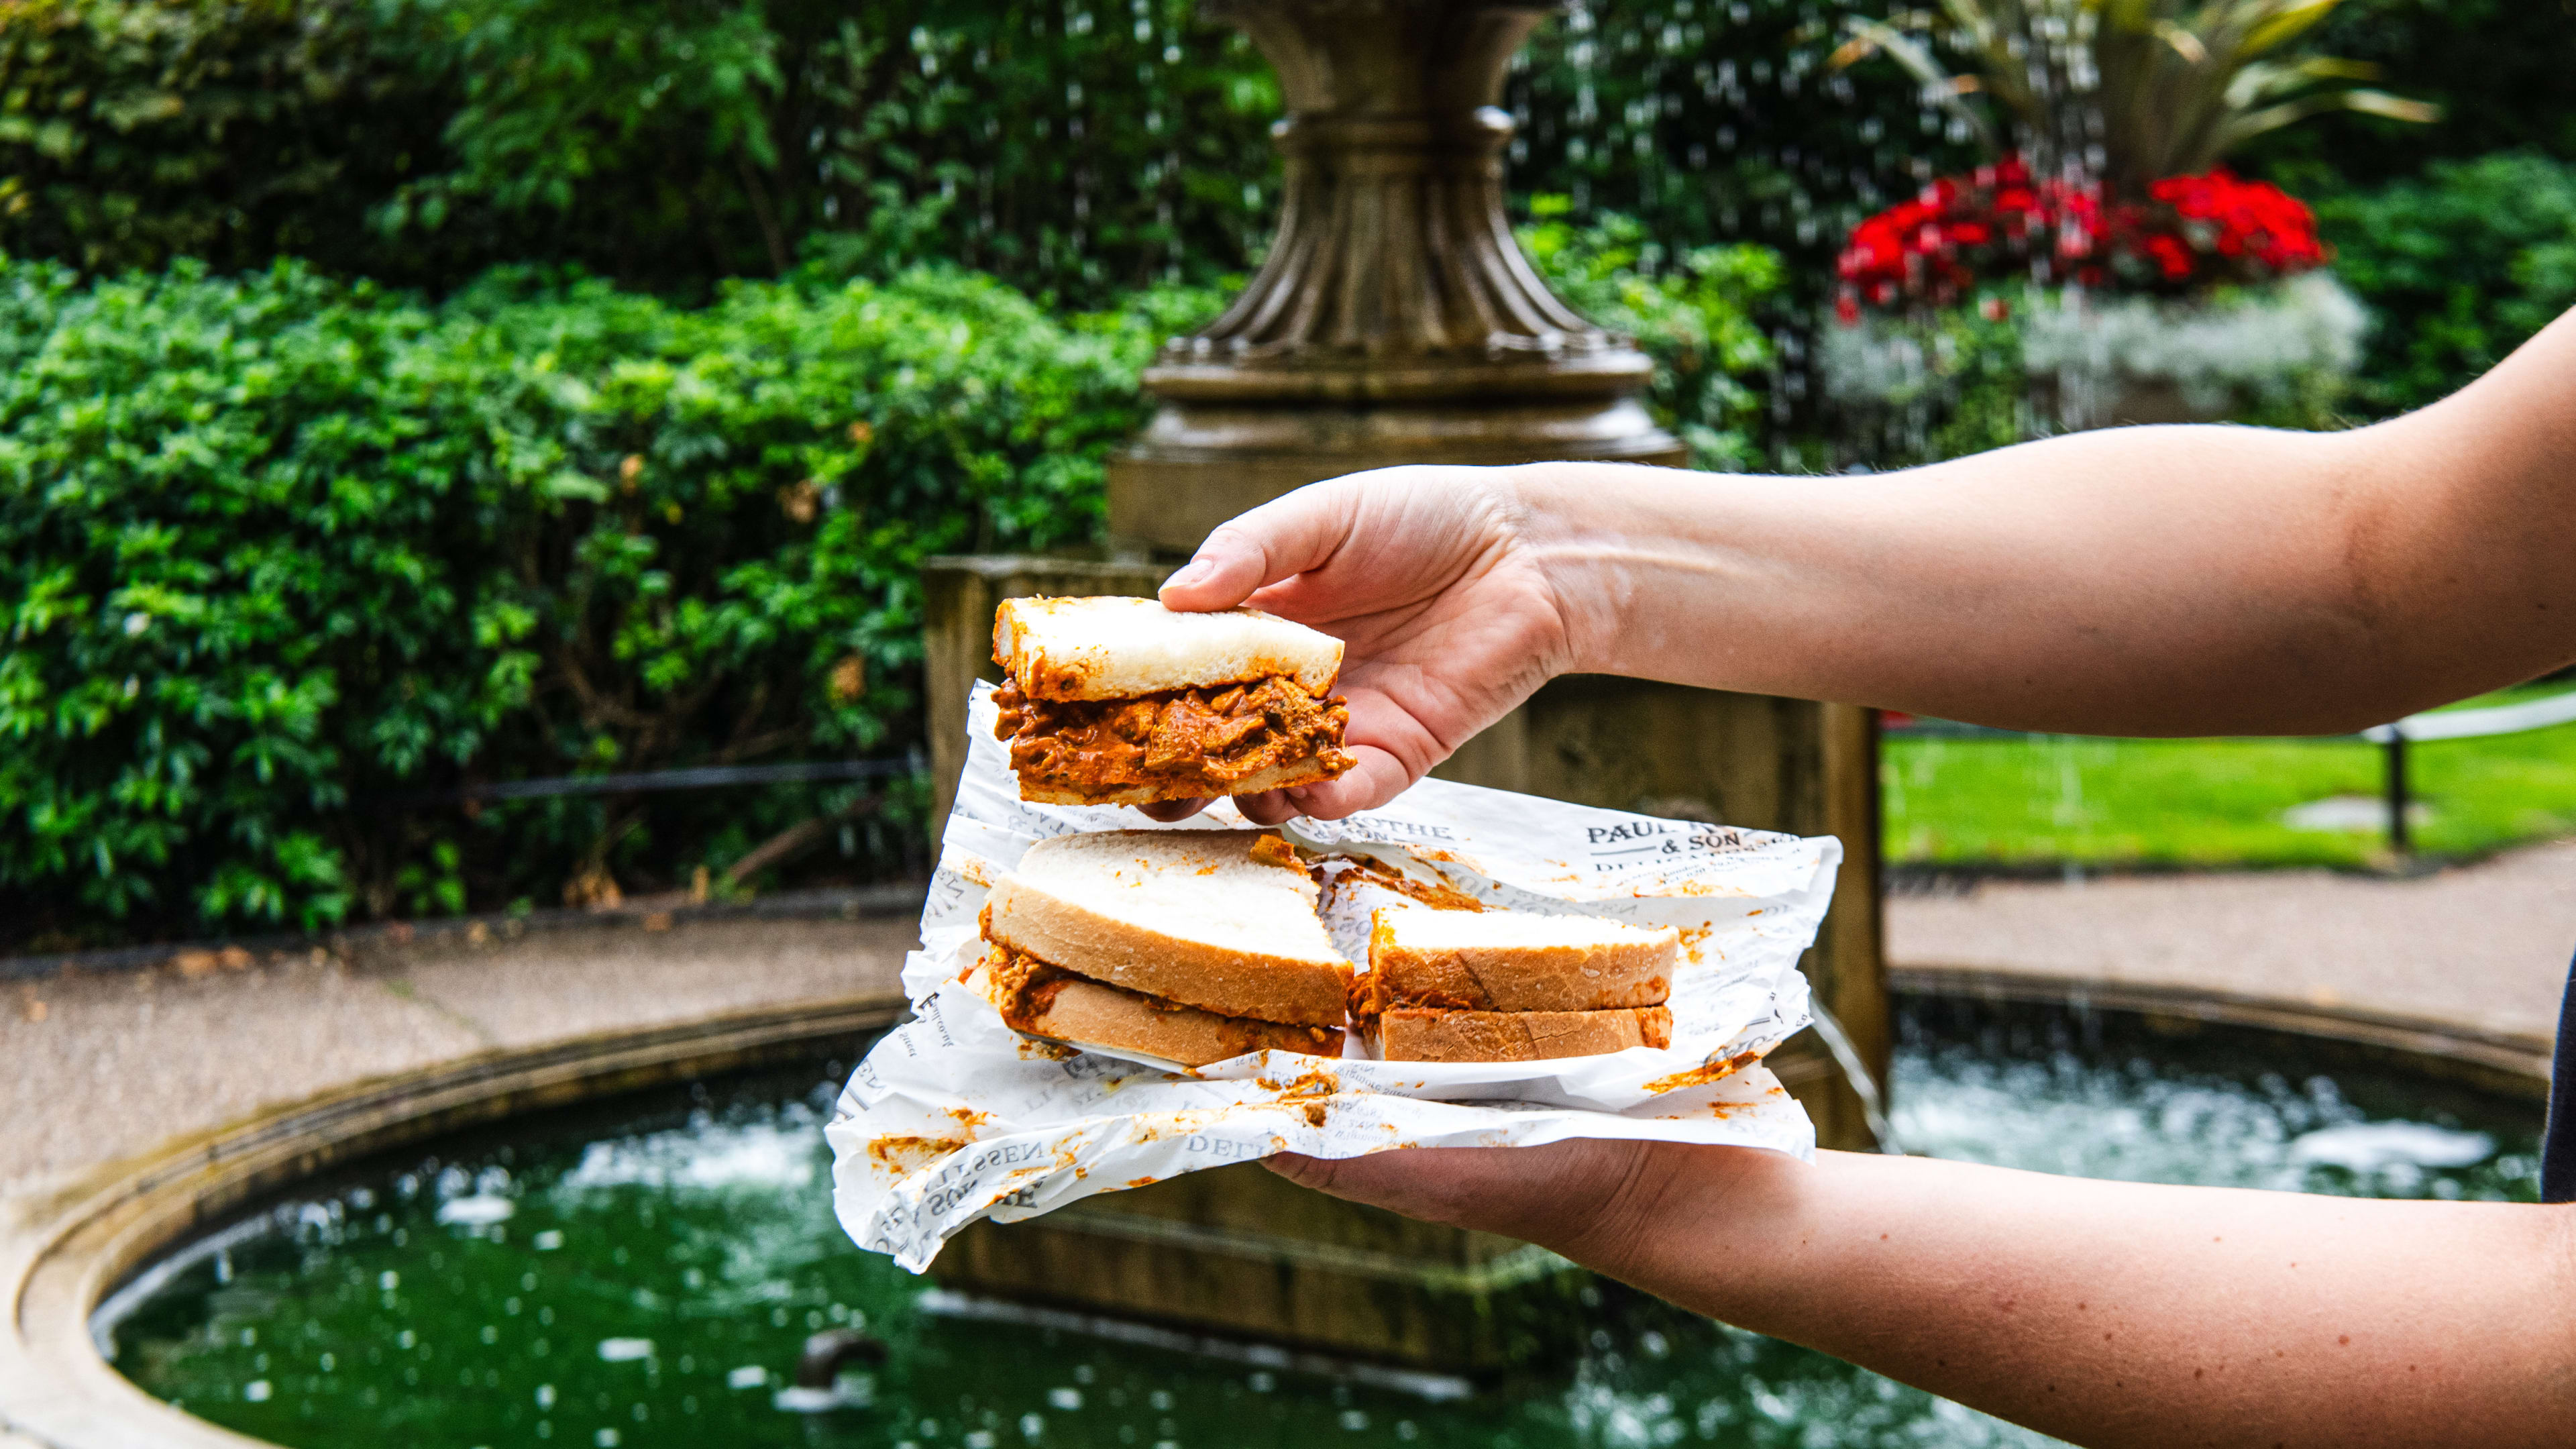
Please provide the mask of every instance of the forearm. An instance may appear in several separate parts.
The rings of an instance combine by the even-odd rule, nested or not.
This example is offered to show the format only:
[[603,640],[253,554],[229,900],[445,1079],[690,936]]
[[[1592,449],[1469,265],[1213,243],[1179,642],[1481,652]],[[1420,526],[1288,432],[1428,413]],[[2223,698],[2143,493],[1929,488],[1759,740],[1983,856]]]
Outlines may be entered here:
[[1814,1347],[1963,1402],[2090,1445],[2561,1443],[2576,1420],[2576,1284],[2567,1211],[2527,1206],[2391,1202],[2093,1182],[1922,1160],[1825,1153],[1814,1166],[1741,1150],[1654,1148],[1614,1216],[1584,1222],[1561,1249],[1687,1308]]
[[2348,610],[2327,549],[2292,546],[2332,527],[2312,514],[2325,489],[2234,499],[2223,511],[2123,475],[2136,467],[2174,476],[2211,472],[2216,452],[2255,475],[2318,473],[2328,439],[2244,430],[2177,429],[2073,436],[1978,458],[1973,469],[1942,467],[1883,477],[1737,478],[1560,465],[1529,470],[1520,481],[1532,501],[1532,542],[1566,604],[1581,668],[1717,687],[1872,704],[2003,725],[2119,733],[2295,732],[2311,722],[2267,713],[2340,705],[2387,666],[2371,623]]
[[2576,594],[2559,563],[2575,545],[2576,437],[2565,374],[2576,367],[2576,326],[2563,322],[2471,391],[2425,413],[2349,434],[2298,434],[2226,427],[2129,429],[2075,435],[1895,475],[1801,479],[1734,478],[1585,464],[1538,464],[1515,475],[1530,546],[1557,587],[1579,668],[1746,690],[1852,701],[2013,726],[2121,733],[2319,732],[2347,729],[2536,674],[2565,661]]

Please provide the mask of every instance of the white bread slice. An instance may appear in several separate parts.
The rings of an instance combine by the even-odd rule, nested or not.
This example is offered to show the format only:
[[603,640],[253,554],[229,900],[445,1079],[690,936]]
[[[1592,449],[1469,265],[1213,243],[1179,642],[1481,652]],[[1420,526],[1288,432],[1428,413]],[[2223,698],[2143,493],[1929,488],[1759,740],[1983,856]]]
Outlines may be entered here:
[[1085,832],[1031,845],[1016,869],[995,881],[984,911],[985,938],[1095,980],[1225,1015],[1318,1026],[1342,1025],[1353,968],[1334,948],[1316,912],[1319,889],[1277,836],[1258,831],[1138,831]]
[[1671,1019],[1668,1007],[1658,1006],[1579,1012],[1482,1012],[1395,1008],[1363,1023],[1362,1029],[1386,1060],[1469,1062],[1535,1061],[1607,1053],[1639,1046],[1661,1048],[1670,1045]]
[[1670,927],[1644,928],[1587,916],[1492,910],[1466,911],[1397,906],[1374,910],[1369,946],[1370,977],[1360,985],[1369,1010],[1404,1005],[1473,1011],[1528,1012],[1586,1012],[1661,1004],[1669,998],[1671,977],[1680,960],[1679,932]]
[[1064,700],[1127,698],[1185,688],[1235,684],[1273,676],[1290,676],[1311,695],[1322,698],[1330,689],[1342,664],[1343,642],[1328,635],[1249,607],[1211,613],[1173,612],[1151,599],[1112,596],[1016,598],[1000,604],[994,622],[994,657],[1030,698]]
[[1011,1023],[1027,1033],[1078,1047],[1104,1047],[1195,1067],[1270,1048],[1338,1058],[1344,1032],[1335,1026],[1299,1026],[1158,1005],[1137,993],[1083,979],[1066,979],[1035,1002],[1022,1020]]

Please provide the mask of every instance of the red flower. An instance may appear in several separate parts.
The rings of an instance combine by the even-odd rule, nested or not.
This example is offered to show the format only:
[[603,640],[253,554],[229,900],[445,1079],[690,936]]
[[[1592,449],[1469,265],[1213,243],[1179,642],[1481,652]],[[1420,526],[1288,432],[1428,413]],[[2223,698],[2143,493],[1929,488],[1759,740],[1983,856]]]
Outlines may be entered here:
[[2174,291],[2220,280],[2261,281],[2322,265],[2327,256],[2308,207],[2269,184],[2245,181],[2224,170],[2157,181],[2143,202],[2107,201],[2097,186],[2057,180],[2034,182],[2020,157],[2006,157],[1967,176],[1937,178],[1913,199],[1886,209],[1855,227],[1837,263],[1845,303],[1887,306],[1900,300],[1946,306],[1984,280],[2035,279],[2098,286],[2115,276],[2127,284]]

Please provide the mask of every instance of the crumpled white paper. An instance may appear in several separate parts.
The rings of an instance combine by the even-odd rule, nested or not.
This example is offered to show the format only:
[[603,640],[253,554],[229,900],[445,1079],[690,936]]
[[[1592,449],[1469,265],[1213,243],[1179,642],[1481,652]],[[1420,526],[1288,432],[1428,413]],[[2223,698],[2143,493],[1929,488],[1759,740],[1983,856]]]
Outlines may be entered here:
[[[1658,819],[1427,779],[1382,809],[1335,822],[1297,820],[1285,832],[1302,846],[1374,859],[1505,908],[1594,915],[1682,929],[1687,958],[1672,982],[1673,1044],[1534,1064],[1373,1061],[1356,1044],[1339,1060],[1268,1050],[1191,1071],[1095,1050],[1068,1054],[1013,1033],[979,992],[958,979],[981,954],[977,917],[991,881],[1038,839],[1090,830],[1157,828],[1131,809],[1022,803],[994,726],[989,686],[978,686],[970,708],[971,749],[904,981],[915,1019],[883,1036],[851,1076],[826,1135],[835,1152],[835,1210],[854,1241],[920,1273],[950,1236],[978,1218],[1020,1221],[1090,1195],[1287,1150],[1330,1159],[1406,1147],[1535,1145],[1571,1138],[1632,1138],[1758,1146],[1811,1157],[1813,1126],[1757,1058],[1808,1022],[1808,990],[1795,965],[1825,916],[1840,842]],[[1366,908],[1393,896],[1336,890],[1326,924],[1363,967]],[[1245,827],[1224,802],[1177,828]]]

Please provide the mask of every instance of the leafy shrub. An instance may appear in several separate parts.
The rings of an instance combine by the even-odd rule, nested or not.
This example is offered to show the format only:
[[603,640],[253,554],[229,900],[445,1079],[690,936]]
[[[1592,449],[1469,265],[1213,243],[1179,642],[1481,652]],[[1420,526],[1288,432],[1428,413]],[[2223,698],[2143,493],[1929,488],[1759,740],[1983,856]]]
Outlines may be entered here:
[[1654,240],[1636,219],[1610,214],[1577,226],[1566,197],[1535,197],[1533,223],[1518,229],[1517,237],[1551,287],[1594,321],[1632,336],[1656,364],[1647,400],[1658,421],[1686,443],[1693,468],[1741,471],[1756,465],[1762,398],[1756,387],[1776,365],[1776,348],[1763,327],[1763,313],[1784,286],[1779,254],[1756,245],[1675,249]]
[[2576,29],[2565,6],[2504,0],[2346,0],[2311,33],[2317,50],[2374,66],[2384,86],[2438,106],[2442,117],[2430,126],[2369,117],[2345,117],[2320,125],[2287,127],[2256,139],[2243,159],[2299,195],[2315,199],[2416,176],[2432,163],[2523,149],[2576,157],[2576,90],[2567,80],[2576,69]]
[[939,257],[1087,299],[1184,275],[1197,279],[1244,267],[1277,165],[1265,133],[1279,101],[1266,67],[1230,31],[1192,23],[1186,0],[1143,0],[1102,13],[1032,0],[965,8],[908,0],[390,0],[404,23],[389,33],[431,81],[462,96],[444,130],[449,168],[406,186],[378,215],[394,233],[433,232],[477,208],[576,224],[548,255],[664,286],[704,276],[781,274],[815,241],[874,268]]
[[386,196],[411,167],[433,162],[446,105],[419,94],[408,67],[381,52],[368,0],[13,0],[0,10],[0,244],[18,255],[60,258],[85,268],[117,269],[187,254],[233,269],[292,252],[343,267],[367,258],[357,199]]
[[1522,127],[1510,156],[1515,187],[1571,197],[1575,215],[1616,211],[1674,246],[1753,241],[1790,259],[1784,283],[1808,299],[1830,291],[1832,258],[1851,226],[1940,173],[1965,169],[1981,157],[1972,133],[1892,64],[1837,70],[1829,65],[1847,18],[1886,12],[1851,0],[1646,0],[1636,4],[1577,4],[1534,36],[1510,81],[1507,104]]
[[593,889],[604,873],[633,885],[672,884],[815,812],[811,788],[707,797],[569,797],[466,812],[421,798],[471,781],[897,750],[913,738],[920,557],[970,547],[1041,548],[1087,537],[1098,525],[1102,455],[1142,421],[1134,374],[1159,334],[1137,312],[1064,325],[992,279],[928,269],[884,283],[738,283],[704,309],[522,271],[489,277],[438,309],[289,266],[231,281],[194,266],[83,285],[60,266],[15,262],[0,277],[0,763],[0,917],[34,931],[117,920],[126,932],[295,924]]
[[[1267,237],[1276,204],[1278,85],[1267,63],[1232,28],[1197,17],[1189,0],[1113,5],[1019,0],[978,7],[885,0],[21,0],[0,30],[0,172],[22,178],[27,206],[0,214],[0,247],[110,271],[189,254],[240,267],[288,253],[385,280],[447,286],[506,261],[575,262],[629,284],[684,291],[721,276],[776,275],[817,247],[847,271],[944,258],[1091,306],[1138,286],[1245,270]],[[1835,37],[1808,0],[1764,0],[1727,11],[1692,0],[1658,0],[1546,26],[1511,81],[1518,183],[1637,216],[1658,236],[1754,239],[1823,261],[1858,215],[1909,189],[1915,155],[1953,164],[1967,155],[1899,73],[1826,74]]]
[[500,262],[572,262],[632,284],[699,295],[715,277],[783,274],[819,243],[850,269],[881,276],[930,258],[998,271],[1075,298],[1238,270],[1266,234],[1277,163],[1266,133],[1279,101],[1269,69],[1230,30],[1191,22],[1188,0],[1149,0],[1100,12],[1026,0],[964,10],[915,0],[17,0],[0,11],[0,201],[0,247],[103,271],[153,265],[183,254],[238,268],[288,253],[382,279],[447,287]]
[[[923,258],[949,259],[1088,306],[1136,285],[1243,270],[1266,237],[1277,195],[1267,128],[1280,102],[1269,66],[1228,27],[1196,16],[1190,0],[936,5],[923,0],[15,0],[0,38],[0,246],[107,271],[192,254],[231,268],[297,254],[339,271],[445,287],[503,261],[575,262],[628,283],[686,292],[722,275],[772,275],[819,245],[844,269],[880,275]],[[1866,214],[1980,158],[1972,131],[1885,60],[1833,69],[1848,21],[1885,12],[1850,0],[1646,0],[1617,6],[1576,5],[1537,32],[1509,80],[1515,186],[1570,197],[1575,215],[1619,211],[1675,246],[1753,240],[1792,259],[1787,286],[1812,299],[1841,237]],[[2261,138],[2247,163],[2308,200],[2504,146],[2576,147],[2575,33],[2556,10],[2487,0],[2346,0],[2315,34],[2321,50],[2381,63],[2386,85],[2444,107],[2434,127],[2346,117]]]
[[1883,469],[1915,466],[2028,441],[2036,432],[2031,380],[2020,326],[2008,307],[2019,298],[1995,295],[1952,306],[1864,316],[1820,333],[1815,354],[1821,392],[1834,408],[1838,430],[1824,463]]
[[2576,164],[2518,151],[2461,163],[2435,163],[2425,177],[2325,201],[2318,208],[2324,231],[2337,250],[2336,271],[2378,315],[2360,383],[2362,403],[2376,413],[2395,413],[2434,401],[2486,370],[2576,301]]
[[[2062,178],[2069,164],[2082,165],[2112,203],[2144,203],[2160,181],[2214,174],[2250,141],[2318,115],[2341,111],[2422,124],[2438,117],[2438,109],[2354,83],[2376,74],[2368,67],[2306,51],[2306,37],[2342,0],[2129,0],[2114,6],[2087,0],[1942,0],[1939,14],[1908,12],[1886,21],[1858,17],[1844,22],[1852,37],[1836,63],[1882,53],[1916,77],[1931,97],[1949,96],[1951,107],[1995,149],[2027,157],[2041,178]],[[1966,50],[1976,72],[1967,76],[1944,65],[1928,48],[1937,35]],[[1995,116],[1969,98],[1991,99]]]
[[0,326],[0,602],[9,626],[0,676],[0,889],[69,892],[85,910],[120,917],[193,904],[206,917],[327,921],[348,909],[351,868],[318,823],[351,805],[351,788],[419,771],[433,752],[470,757],[502,705],[525,686],[469,647],[480,580],[458,576],[448,555],[465,520],[445,495],[456,459],[389,375],[394,358],[429,330],[426,313],[289,270],[245,284],[208,281],[201,268],[83,288],[63,268],[22,263],[7,270]]

